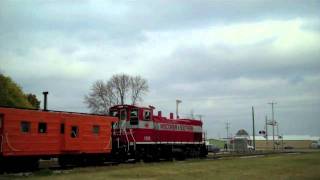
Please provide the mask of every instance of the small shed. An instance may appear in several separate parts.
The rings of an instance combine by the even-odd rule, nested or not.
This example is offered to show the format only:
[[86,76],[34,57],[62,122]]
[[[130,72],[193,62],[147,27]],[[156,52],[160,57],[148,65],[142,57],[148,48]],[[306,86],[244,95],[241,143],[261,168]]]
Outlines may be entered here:
[[233,143],[234,151],[239,152],[245,152],[249,151],[248,147],[250,144],[250,137],[248,133],[244,129],[240,129],[236,134],[233,139]]

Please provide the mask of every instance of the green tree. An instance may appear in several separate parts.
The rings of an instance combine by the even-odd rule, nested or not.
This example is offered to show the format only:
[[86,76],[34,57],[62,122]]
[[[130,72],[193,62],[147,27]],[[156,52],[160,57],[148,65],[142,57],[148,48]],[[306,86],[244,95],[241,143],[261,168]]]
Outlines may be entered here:
[[29,93],[31,94],[26,94],[26,96],[29,102],[34,108],[39,109],[40,109],[40,102],[37,98],[36,95]]
[[2,74],[0,74],[0,105],[3,106],[15,107],[26,108],[37,108],[37,106],[33,106],[33,103],[37,101],[35,101],[36,97],[35,96],[30,99],[33,99],[31,104],[29,101],[27,95],[25,95],[20,87],[9,77]]

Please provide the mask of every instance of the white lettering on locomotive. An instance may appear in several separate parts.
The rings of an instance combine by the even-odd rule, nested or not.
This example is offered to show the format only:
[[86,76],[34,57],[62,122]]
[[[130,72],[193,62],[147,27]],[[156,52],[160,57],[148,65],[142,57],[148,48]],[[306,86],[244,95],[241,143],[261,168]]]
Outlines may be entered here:
[[160,123],[158,123],[158,126],[157,126],[159,130],[165,130],[180,131],[197,132],[202,132],[202,130],[201,126],[194,126],[190,125],[176,124]]
[[144,136],[144,141],[151,141],[151,137],[149,136]]

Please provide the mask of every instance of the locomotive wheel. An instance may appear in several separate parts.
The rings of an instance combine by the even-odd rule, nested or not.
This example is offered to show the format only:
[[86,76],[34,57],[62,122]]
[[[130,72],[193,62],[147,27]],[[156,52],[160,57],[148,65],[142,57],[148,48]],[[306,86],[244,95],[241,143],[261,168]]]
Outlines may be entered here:
[[0,174],[3,174],[5,171],[5,163],[4,158],[0,156]]
[[134,163],[135,162],[140,162],[141,160],[141,159],[140,155],[138,151],[135,151]]
[[149,163],[147,162],[152,162],[153,157],[151,157],[153,156],[149,154],[145,154],[143,158],[143,162]]
[[31,158],[29,162],[31,163],[28,165],[28,170],[37,170],[39,167],[39,160],[36,158],[32,159]]
[[175,159],[179,161],[182,161],[186,159],[186,156],[184,152],[177,152],[179,153],[175,153]]
[[164,146],[166,147],[162,148],[162,152],[161,150],[162,155],[165,159],[165,160],[169,161],[173,161],[174,157],[173,150],[172,151],[172,146]]

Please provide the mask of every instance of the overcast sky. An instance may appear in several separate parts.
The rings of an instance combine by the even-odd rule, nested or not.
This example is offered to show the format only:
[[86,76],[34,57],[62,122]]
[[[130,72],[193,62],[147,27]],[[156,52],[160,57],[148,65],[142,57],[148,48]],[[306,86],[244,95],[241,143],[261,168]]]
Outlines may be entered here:
[[150,91],[141,104],[154,106],[166,115],[170,112],[175,112],[175,99],[183,100],[180,106],[182,116],[187,116],[193,110],[195,114],[202,114],[209,137],[226,137],[225,122],[230,122],[230,133],[235,134],[238,129],[243,128],[251,133],[251,105],[256,108],[256,131],[263,129],[266,114],[271,118],[271,107],[268,102],[275,101],[275,117],[279,124],[280,134],[320,135],[320,1],[266,1],[262,0],[228,1],[197,1],[150,0],[128,1],[58,1],[54,0],[12,1],[0,0],[0,72],[11,77],[27,92],[36,94],[42,101],[42,90],[49,90],[49,109],[88,112],[83,100],[84,95],[88,93],[93,82],[99,79],[107,79],[117,73],[126,73],[132,75],[140,75],[148,80]]

